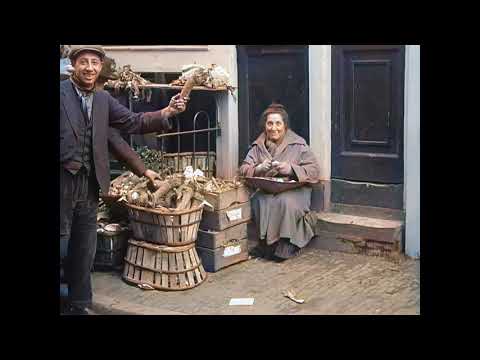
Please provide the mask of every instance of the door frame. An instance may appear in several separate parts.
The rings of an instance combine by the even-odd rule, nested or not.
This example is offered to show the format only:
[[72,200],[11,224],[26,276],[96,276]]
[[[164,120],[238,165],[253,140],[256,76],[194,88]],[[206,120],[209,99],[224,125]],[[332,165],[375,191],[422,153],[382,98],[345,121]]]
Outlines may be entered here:
[[[420,45],[405,45],[404,114],[404,197],[405,223],[405,253],[411,257],[420,257]],[[330,208],[331,156],[331,134],[332,114],[331,104],[332,88],[331,76],[332,56],[332,45],[310,45],[308,50],[309,54],[309,97],[310,145],[319,162],[320,168],[320,179],[324,189],[324,210],[328,212]]]
[[[238,115],[240,120],[238,132],[239,136],[238,152],[239,154],[239,165],[241,164],[251,143],[249,136],[251,130],[250,125],[250,121],[245,121],[249,116],[249,105],[248,68],[248,58],[247,47],[252,45],[236,45],[237,57],[238,79],[238,96],[239,100],[238,107]],[[307,91],[304,95],[305,99],[304,104],[306,108],[306,112],[308,131],[308,136],[305,140],[309,143],[311,140],[311,135],[310,108],[311,104],[310,99],[310,78],[309,74],[311,69],[309,53],[309,45],[303,46],[303,44],[297,48],[293,47],[287,50],[280,48],[264,48],[259,50],[262,55],[276,55],[285,53],[292,54],[298,53],[303,56],[305,64],[304,72],[305,76],[305,84]],[[287,47],[290,45],[278,45],[281,47]],[[255,45],[254,47],[262,45]]]

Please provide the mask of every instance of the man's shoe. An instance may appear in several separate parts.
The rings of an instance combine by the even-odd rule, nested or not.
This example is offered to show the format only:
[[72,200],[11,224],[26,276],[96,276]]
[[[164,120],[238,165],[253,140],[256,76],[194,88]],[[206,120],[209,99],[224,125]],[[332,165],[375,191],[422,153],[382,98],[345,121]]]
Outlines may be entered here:
[[87,308],[75,306],[70,306],[65,313],[61,314],[64,315],[88,315],[92,314],[87,310]]

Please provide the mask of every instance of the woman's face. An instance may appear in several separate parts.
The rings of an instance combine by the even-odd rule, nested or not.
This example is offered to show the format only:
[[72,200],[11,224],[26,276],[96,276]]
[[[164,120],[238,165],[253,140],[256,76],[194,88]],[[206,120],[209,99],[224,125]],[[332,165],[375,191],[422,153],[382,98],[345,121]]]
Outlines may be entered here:
[[283,120],[281,115],[275,113],[268,115],[266,120],[265,127],[267,139],[271,141],[276,142],[282,139],[286,131],[285,124]]

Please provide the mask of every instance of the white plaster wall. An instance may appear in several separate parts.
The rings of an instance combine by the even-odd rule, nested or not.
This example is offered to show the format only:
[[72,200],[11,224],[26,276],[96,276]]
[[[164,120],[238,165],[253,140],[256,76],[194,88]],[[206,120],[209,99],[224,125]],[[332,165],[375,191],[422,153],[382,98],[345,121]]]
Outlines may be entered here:
[[405,78],[405,133],[404,146],[405,150],[404,161],[404,195],[406,216],[405,223],[405,253],[410,256],[415,257],[420,257],[420,45],[406,45]]
[[[239,138],[238,131],[238,89],[233,96],[229,93],[225,92],[218,93],[217,98],[218,119],[220,120],[221,134],[217,139],[217,176],[221,178],[226,178],[230,179],[237,175],[238,165],[238,142]],[[232,85],[238,87],[237,54],[235,45],[227,45],[228,48],[223,51],[227,71],[228,71],[232,80]]]
[[[115,59],[117,66],[121,66],[130,64],[135,72],[181,72],[181,66],[193,63],[202,64],[216,64],[222,66],[225,70],[231,74],[236,71],[236,63],[234,68],[229,60],[232,53],[235,53],[235,45],[195,45],[191,46],[185,45],[167,45],[145,46],[105,46],[106,55]],[[236,86],[236,77],[232,76],[233,86]]]
[[331,177],[331,74],[331,45],[309,45],[309,111],[310,117],[309,121],[310,129],[310,147],[316,156],[320,166],[320,179],[324,181],[329,181]]

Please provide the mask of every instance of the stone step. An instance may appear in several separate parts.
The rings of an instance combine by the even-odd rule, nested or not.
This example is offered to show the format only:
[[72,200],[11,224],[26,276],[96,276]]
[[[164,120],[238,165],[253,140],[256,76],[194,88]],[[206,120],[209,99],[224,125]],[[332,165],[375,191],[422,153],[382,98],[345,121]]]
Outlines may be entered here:
[[387,208],[369,206],[359,205],[354,205],[339,203],[331,203],[330,212],[348,215],[353,215],[358,216],[375,218],[389,220],[395,220],[402,221],[406,218],[403,210]]
[[403,209],[403,184],[383,184],[337,179],[331,179],[331,202],[334,203],[380,207],[395,209]]
[[309,246],[326,250],[353,253],[360,253],[368,255],[388,255],[399,254],[403,248],[402,239],[403,225],[403,221],[399,220],[390,220],[361,216],[343,214],[328,212],[320,212],[318,215],[318,221],[316,225],[315,232],[316,236],[312,240]]

